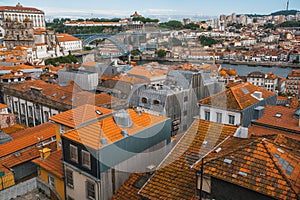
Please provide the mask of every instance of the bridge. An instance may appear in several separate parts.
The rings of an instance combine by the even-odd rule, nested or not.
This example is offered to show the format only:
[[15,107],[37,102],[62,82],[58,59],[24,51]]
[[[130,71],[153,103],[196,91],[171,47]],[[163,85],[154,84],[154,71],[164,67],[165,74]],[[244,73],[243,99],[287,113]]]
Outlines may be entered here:
[[101,39],[106,39],[110,41],[114,44],[116,45],[116,46],[120,51],[122,55],[127,55],[129,54],[129,50],[126,45],[118,40],[115,36],[120,36],[125,37],[125,41],[128,41],[128,36],[132,36],[137,38],[140,36],[146,36],[146,33],[138,32],[133,32],[129,33],[121,32],[123,33],[113,34],[102,34],[104,33],[96,34],[74,34],[74,36],[79,38],[83,40],[83,46],[85,46],[96,40]]

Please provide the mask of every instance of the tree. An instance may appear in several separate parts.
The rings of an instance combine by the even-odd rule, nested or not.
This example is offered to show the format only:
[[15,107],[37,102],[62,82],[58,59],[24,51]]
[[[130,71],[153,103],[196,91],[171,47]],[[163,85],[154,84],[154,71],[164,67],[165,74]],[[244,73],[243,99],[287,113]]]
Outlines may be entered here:
[[199,25],[194,23],[190,23],[184,26],[185,29],[197,30],[199,27]]
[[166,51],[162,49],[159,49],[157,52],[158,57],[160,58],[164,58],[166,55]]
[[208,26],[207,30],[210,31],[212,30],[212,27],[210,26]]
[[183,24],[179,21],[173,20],[171,20],[165,23],[161,23],[159,26],[162,28],[165,28],[173,30],[179,30],[183,28]]

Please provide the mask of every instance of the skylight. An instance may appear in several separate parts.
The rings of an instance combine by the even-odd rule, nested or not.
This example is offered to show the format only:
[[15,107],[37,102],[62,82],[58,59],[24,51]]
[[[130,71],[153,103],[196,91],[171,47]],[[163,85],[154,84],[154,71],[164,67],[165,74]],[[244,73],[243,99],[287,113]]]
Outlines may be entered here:
[[277,113],[276,112],[275,117],[279,118],[283,115],[281,113]]
[[61,99],[63,100],[67,98],[67,96],[62,96]]
[[244,94],[249,94],[249,91],[244,87],[242,87],[241,90],[242,90]]
[[98,115],[102,115],[103,113],[99,110],[95,110],[95,111]]

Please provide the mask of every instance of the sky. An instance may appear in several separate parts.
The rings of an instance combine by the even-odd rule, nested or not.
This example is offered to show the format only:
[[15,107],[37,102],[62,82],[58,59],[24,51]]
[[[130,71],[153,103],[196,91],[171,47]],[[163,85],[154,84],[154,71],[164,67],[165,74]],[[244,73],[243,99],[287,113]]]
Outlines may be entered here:
[[[18,0],[24,7],[35,7],[44,11],[47,18],[60,17],[80,18],[103,17],[127,17],[136,11],[143,16],[168,15],[205,16],[219,16],[220,14],[224,14],[228,15],[234,12],[238,14],[269,14],[276,11],[285,9],[287,0],[104,0],[28,0]],[[6,0],[0,0],[0,6],[11,6],[16,5],[18,1]],[[290,9],[295,9],[300,10],[300,0],[290,0]]]

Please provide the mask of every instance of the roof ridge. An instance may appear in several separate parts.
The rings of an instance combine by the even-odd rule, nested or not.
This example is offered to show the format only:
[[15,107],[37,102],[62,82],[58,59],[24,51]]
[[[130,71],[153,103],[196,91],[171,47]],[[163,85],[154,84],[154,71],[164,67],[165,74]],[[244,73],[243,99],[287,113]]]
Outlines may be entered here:
[[270,149],[266,146],[266,142],[267,144],[268,142],[273,144],[274,145],[278,146],[278,145],[271,142],[266,139],[264,139],[263,141],[262,139],[262,144],[263,144],[267,152],[271,158],[272,162],[273,162],[277,169],[280,173],[280,174],[287,182],[293,191],[296,195],[297,198],[299,198],[300,196],[296,191],[294,187],[294,184],[291,183],[291,181],[286,175],[281,168],[275,161],[273,156],[269,150]]

